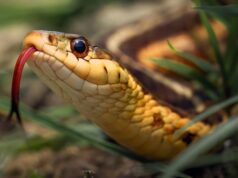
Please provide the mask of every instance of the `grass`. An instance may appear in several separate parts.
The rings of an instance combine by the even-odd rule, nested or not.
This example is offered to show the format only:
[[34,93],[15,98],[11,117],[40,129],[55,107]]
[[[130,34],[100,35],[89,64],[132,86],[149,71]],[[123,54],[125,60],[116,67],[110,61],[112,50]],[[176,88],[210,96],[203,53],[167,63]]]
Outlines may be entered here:
[[11,133],[5,136],[0,135],[0,176],[4,175],[3,174],[3,170],[6,163],[15,153],[20,147],[20,145],[24,144],[24,137],[21,132],[16,131],[16,132]]
[[[141,161],[147,169],[154,173],[163,173],[159,177],[166,178],[179,177],[188,178],[191,176],[182,173],[183,170],[213,165],[230,163],[231,164],[238,162],[237,152],[238,140],[234,135],[238,128],[238,115],[228,112],[229,116],[228,122],[222,124],[209,135],[192,144],[174,160],[169,163],[147,163],[127,150],[115,144],[105,141],[100,130],[90,124],[77,124],[69,125],[61,124],[54,118],[62,117],[63,118],[71,117],[75,114],[75,110],[68,106],[60,108],[60,113],[55,111],[59,109],[54,107],[41,111],[32,110],[25,106],[21,106],[21,111],[28,120],[38,123],[56,131],[58,133],[47,138],[36,135],[28,137],[20,137],[14,134],[10,137],[2,137],[0,144],[0,167],[4,165],[5,161],[9,156],[17,153],[35,151],[46,148],[50,148],[54,150],[62,149],[67,146],[72,144],[81,146],[86,145],[90,145],[133,159]],[[216,64],[214,65],[207,61],[199,58],[190,53],[179,50],[174,47],[172,42],[168,40],[168,47],[177,55],[184,58],[193,63],[201,69],[202,73],[184,64],[174,61],[169,61],[165,59],[153,58],[152,60],[159,65],[169,69],[187,78],[193,82],[197,83],[200,89],[204,90],[207,95],[215,104],[202,113],[196,116],[193,121],[177,132],[176,131],[175,136],[180,134],[195,122],[202,120],[210,115],[223,109],[231,110],[233,105],[238,102],[238,58],[237,60],[238,52],[238,4],[232,4],[225,6],[221,6],[218,2],[214,1],[207,3],[195,1],[195,8],[200,14],[201,20],[208,34],[210,43],[215,57]],[[221,50],[216,36],[209,22],[210,18],[214,18],[220,20],[227,28],[228,34],[225,50]],[[14,13],[10,16],[1,16],[0,22],[10,21],[12,23],[16,20],[21,20],[25,17],[33,13],[34,8],[27,6],[15,6]],[[50,11],[46,11],[46,16],[51,18],[45,18],[45,23],[50,23],[55,16],[60,17],[65,15],[66,19],[72,14],[76,14],[76,9],[82,9],[83,3],[77,7],[52,14]],[[234,145],[220,154],[215,153],[203,154],[230,138]],[[1,96],[0,105],[0,110],[5,113],[9,110],[9,104],[8,99]],[[7,83],[8,77],[8,71],[0,71],[0,81],[0,85]],[[71,7],[74,1],[61,1],[57,5],[61,8],[61,4]],[[30,173],[30,177],[44,178],[40,173],[34,171]],[[54,25],[58,27],[64,23],[56,21]],[[36,11],[36,16],[38,16],[44,8],[42,5],[41,10]],[[88,9],[92,9],[92,6],[87,6]],[[27,12],[23,10],[28,8]],[[101,4],[96,0],[97,4]],[[38,17],[30,17],[34,19]],[[238,172],[234,173],[238,176]],[[47,115],[42,113],[48,113]]]
[[[196,122],[204,119],[208,116],[225,108],[228,114],[228,121],[224,123],[214,130],[214,132],[192,144],[169,164],[166,172],[161,178],[170,178],[174,177],[176,172],[181,171],[194,166],[203,167],[201,166],[208,165],[225,164],[227,161],[235,164],[238,160],[236,156],[225,159],[223,153],[221,155],[217,154],[206,155],[205,153],[232,137],[231,141],[235,144],[229,148],[224,154],[228,155],[233,154],[235,149],[238,144],[234,136],[238,128],[238,114],[230,112],[235,104],[238,102],[237,80],[235,83],[235,78],[238,79],[238,71],[237,73],[238,62],[237,54],[238,48],[237,42],[238,36],[238,20],[237,16],[238,8],[238,4],[232,4],[225,6],[220,5],[217,1],[212,1],[208,2],[196,0],[195,2],[195,9],[197,9],[202,23],[207,32],[209,39],[215,58],[216,64],[211,66],[206,64],[200,64],[201,60],[192,54],[184,52],[174,48],[171,42],[168,42],[168,45],[173,52],[191,62],[203,71],[198,75],[196,74],[197,70],[188,66],[183,64],[175,65],[171,65],[171,60],[156,58],[150,59],[160,66],[168,69],[183,76],[184,77],[189,79],[196,83],[199,83],[199,87],[207,94],[214,103],[218,103],[197,116],[187,125],[175,133],[176,136],[182,133],[190,126]],[[225,50],[221,50],[219,43],[212,27],[209,22],[211,17],[221,21],[226,26],[228,33]],[[215,81],[208,77],[209,75],[213,75],[216,80]],[[238,176],[237,170],[234,175]],[[201,158],[198,164],[199,157]]]

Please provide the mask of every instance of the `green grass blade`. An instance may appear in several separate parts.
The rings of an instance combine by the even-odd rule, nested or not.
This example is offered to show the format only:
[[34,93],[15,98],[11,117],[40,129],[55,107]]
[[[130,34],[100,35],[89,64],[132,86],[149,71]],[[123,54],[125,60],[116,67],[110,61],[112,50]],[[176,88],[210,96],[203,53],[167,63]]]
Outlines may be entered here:
[[[49,148],[55,151],[61,150],[67,146],[72,145],[77,145],[81,147],[90,145],[91,144],[82,139],[79,139],[71,137],[64,133],[60,133],[56,134],[53,134],[55,135],[49,137],[45,137],[40,135],[36,135],[32,136],[31,137],[26,139],[25,144],[21,144],[23,145],[18,149],[17,148],[17,153],[36,151],[37,151],[41,150],[45,148]],[[105,137],[102,133],[100,129],[94,125],[87,123],[80,123],[75,125],[72,127],[91,136],[92,137],[103,138]],[[0,149],[1,151],[1,147],[0,145]]]
[[[163,164],[163,163],[158,162],[156,163],[149,163],[143,164],[143,166],[147,172],[148,171],[151,175],[152,174],[164,173],[166,170],[168,166],[168,165]],[[175,175],[176,177],[181,178],[192,178],[191,176],[178,172]],[[156,176],[159,178],[160,178],[160,175]]]
[[191,79],[199,83],[202,87],[210,92],[211,93],[209,93],[212,98],[216,98],[217,96],[217,91],[214,85],[208,80],[207,80],[206,76],[198,72],[197,70],[190,67],[184,64],[173,60],[158,58],[153,58],[149,59],[151,60],[161,67],[172,71],[185,77],[189,79]]
[[[66,134],[70,136],[75,137],[79,139],[83,139],[87,141],[91,144],[95,146],[95,147],[107,149],[107,150],[112,151],[116,153],[120,153],[120,154],[128,156],[128,157],[132,155],[133,154],[129,154],[129,151],[126,150],[117,145],[106,142],[100,139],[98,139],[91,137],[85,133],[83,133],[79,131],[60,124],[54,121],[50,118],[43,116],[44,115],[34,113],[33,117],[31,117],[33,120],[41,123],[48,127],[56,130],[60,132],[64,132]],[[21,113],[25,113],[27,112],[23,112]],[[32,112],[31,115],[33,114]],[[28,112],[29,114],[29,111]]]
[[64,118],[69,117],[75,114],[76,112],[76,111],[72,106],[68,105],[65,105],[61,106],[53,106],[45,108],[41,111],[44,113],[48,113],[46,114],[52,118],[56,118],[58,119],[60,118]]
[[175,132],[175,136],[179,136],[180,135],[188,128],[197,122],[202,120],[215,113],[221,110],[222,109],[227,107],[233,104],[238,102],[238,96],[233,96],[235,97],[232,97],[226,100],[221,102],[221,103],[216,104],[210,107],[205,111],[201,113],[196,116],[188,123],[180,129],[179,130]]
[[238,28],[238,18],[236,19],[230,19],[228,28],[227,29],[229,30],[229,34],[227,38],[226,46],[225,57],[226,61],[225,61],[227,68],[228,71],[233,72],[234,67],[237,67],[237,60],[238,46],[237,37],[238,39],[238,32],[237,34]]
[[21,129],[17,129],[15,132],[15,130],[10,132],[6,134],[5,132],[4,136],[1,132],[0,139],[0,177],[4,176],[3,175],[4,169],[9,158],[13,156],[16,152],[24,143],[26,138],[25,139],[25,134],[21,132]]
[[43,137],[39,135],[34,136],[26,140],[25,144],[23,144],[18,150],[17,148],[17,153],[32,152],[38,151],[43,149],[48,148],[52,150],[56,151],[60,150],[69,145],[74,145],[78,143],[78,140],[67,135],[63,134],[57,134],[57,135],[49,137]]
[[[105,149],[112,152],[123,155],[130,158],[135,159],[140,159],[140,158],[128,150],[117,145],[110,143],[98,138],[89,136],[90,135],[82,131],[74,129],[59,123],[55,121],[55,119],[41,113],[35,112],[37,111],[32,110],[25,106],[21,106],[21,110],[20,110],[23,116],[27,118],[40,123],[50,128],[65,134],[71,137],[78,139],[82,139],[94,146],[101,149]],[[1,98],[0,103],[0,110],[6,113],[8,112],[9,108],[8,108],[10,104],[9,103],[7,99],[5,99]]]
[[213,6],[205,5],[195,7],[195,9],[202,10],[203,10],[209,13],[213,13],[224,16],[238,16],[238,4],[230,4],[222,6],[220,5],[211,5]]
[[238,149],[236,148],[229,148],[228,150],[223,152],[224,153],[206,155],[206,156],[197,159],[191,164],[187,166],[190,168],[194,168],[208,166],[219,164],[229,163],[234,162],[238,162]]
[[238,32],[237,34],[238,28],[238,17],[234,18],[230,18],[228,27],[229,33],[228,37],[227,38],[225,55],[226,62],[225,60],[226,68],[227,72],[228,70],[229,78],[229,83],[230,89],[232,94],[237,94],[238,92],[238,84],[237,80],[238,76],[238,62],[237,58],[238,54]]
[[46,177],[42,175],[42,173],[37,170],[31,170],[28,174],[27,172],[27,177],[30,178],[46,178]]
[[[143,167],[147,170],[149,170],[150,174],[166,173],[165,172],[167,171],[168,165],[160,162],[155,162],[157,163],[147,163],[143,164]],[[177,172],[175,175],[176,177],[181,178],[192,178],[192,177],[183,173]],[[160,178],[160,175],[156,176],[159,178]]]
[[234,73],[233,71],[233,74],[231,74],[230,81],[229,80],[231,88],[230,89],[232,93],[237,94],[238,92],[238,84],[237,80],[238,76],[238,67],[236,64],[236,69],[233,69]]
[[[219,64],[219,68],[221,73],[223,84],[223,92],[225,96],[229,96],[230,95],[228,87],[228,82],[227,84],[228,79],[225,68],[224,61],[219,45],[219,43],[216,36],[214,31],[204,11],[200,10],[202,11],[199,11],[200,18],[204,26],[205,27],[209,37],[209,40],[213,48],[213,50],[215,54],[217,63]],[[201,0],[199,0],[199,1],[201,5]]]
[[237,132],[238,126],[238,116],[233,116],[235,117],[230,118],[228,122],[217,127],[212,134],[210,134],[203,138],[192,144],[183,152],[179,155],[175,159],[168,168],[166,172],[161,178],[172,178],[176,172],[180,171],[187,167],[190,163],[191,165],[193,161],[198,158],[198,156],[208,151],[212,148],[217,144],[223,141],[228,137]]
[[204,12],[200,12],[200,16],[203,23],[206,29],[209,36],[209,39],[211,43],[214,50],[214,52],[216,56],[216,58],[219,64],[222,66],[223,62],[223,59],[222,54],[220,50],[219,43],[217,39],[214,31],[210,23],[210,22]]
[[237,75],[233,73],[238,70],[237,64],[238,46],[237,37],[238,39],[238,32],[237,34],[238,28],[238,5],[237,3],[235,4],[231,4],[220,6],[222,5],[202,5],[195,8],[201,10],[202,10],[213,15],[214,17],[218,17],[227,27],[228,32],[228,36],[226,42],[226,50],[223,58],[224,58],[225,62],[224,60],[225,69],[227,73],[226,75],[229,76],[229,86],[234,86],[232,85],[238,83],[231,80],[233,79],[230,79],[230,76],[234,78],[235,78],[236,81]]
[[169,40],[167,41],[169,48],[170,46],[170,49],[174,51],[178,56],[182,57],[198,66],[201,69],[206,72],[212,72],[214,69],[212,65],[213,64],[211,64],[204,59],[198,57],[193,55],[192,53],[186,52],[181,51],[177,49],[173,46]]

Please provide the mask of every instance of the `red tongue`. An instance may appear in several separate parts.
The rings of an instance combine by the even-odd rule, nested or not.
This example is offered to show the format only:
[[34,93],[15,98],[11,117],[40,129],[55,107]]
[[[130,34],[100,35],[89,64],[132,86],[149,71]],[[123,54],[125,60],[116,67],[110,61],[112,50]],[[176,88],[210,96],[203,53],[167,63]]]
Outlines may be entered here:
[[21,78],[24,65],[29,58],[36,50],[34,47],[30,47],[25,49],[24,49],[19,56],[15,65],[13,77],[12,81],[11,96],[11,109],[7,118],[9,119],[7,120],[11,120],[13,114],[16,113],[17,119],[20,125],[22,125],[22,123],[19,111],[19,96],[20,84],[20,80]]

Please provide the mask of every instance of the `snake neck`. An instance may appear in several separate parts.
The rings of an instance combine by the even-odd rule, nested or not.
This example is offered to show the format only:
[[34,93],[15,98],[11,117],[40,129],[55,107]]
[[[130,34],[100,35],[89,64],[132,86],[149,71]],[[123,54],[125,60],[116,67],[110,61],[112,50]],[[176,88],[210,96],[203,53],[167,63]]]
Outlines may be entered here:
[[[185,118],[174,112],[168,107],[161,104],[159,101],[155,100],[151,94],[145,92],[141,85],[128,73],[127,81],[123,84],[112,84],[100,85],[94,87],[85,81],[82,85],[80,90],[77,90],[67,83],[67,79],[63,80],[58,77],[59,72],[54,71],[48,62],[33,60],[29,60],[28,63],[34,71],[42,80],[45,84],[49,86],[52,90],[66,101],[73,104],[79,112],[102,128],[106,133],[122,145],[143,156],[150,159],[165,160],[170,159],[186,148],[186,146],[198,138],[206,134],[211,130],[210,126],[200,122],[195,124],[187,130],[185,134],[179,138],[174,138],[173,133],[182,127],[190,121],[190,118]],[[60,72],[65,73],[69,72],[67,68]],[[60,65],[55,62],[54,65]],[[75,80],[74,82],[78,83],[79,81]],[[73,77],[71,73],[70,77]]]
[[62,87],[63,90],[66,90],[62,93],[68,93],[68,95],[63,97],[67,100],[71,100],[75,107],[87,118],[91,120],[101,126],[107,128],[108,124],[112,122],[116,122],[117,120],[121,120],[129,122],[138,122],[151,111],[152,108],[159,104],[153,99],[152,95],[145,93],[143,89],[129,73],[128,74],[127,82],[123,84],[117,84],[103,85],[97,86],[97,91],[90,93],[74,91],[72,88],[66,87]]

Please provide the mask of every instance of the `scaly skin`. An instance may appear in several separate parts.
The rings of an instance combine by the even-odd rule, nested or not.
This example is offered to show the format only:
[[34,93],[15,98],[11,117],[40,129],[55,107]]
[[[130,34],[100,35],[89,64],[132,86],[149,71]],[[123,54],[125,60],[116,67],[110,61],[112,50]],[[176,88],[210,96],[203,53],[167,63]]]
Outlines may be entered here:
[[166,160],[171,159],[187,147],[188,144],[207,134],[211,131],[211,126],[201,122],[199,122],[190,127],[180,138],[174,138],[173,133],[191,120],[191,119],[182,117],[167,106],[162,105],[159,101],[155,100],[152,95],[145,92],[143,88],[130,73],[117,62],[113,58],[110,54],[99,48],[88,45],[89,50],[84,58],[77,58],[71,48],[70,44],[71,40],[79,37],[79,35],[59,33],[60,32],[38,31],[33,31],[27,35],[24,41],[24,47],[34,46],[37,50],[28,61],[29,65],[38,76],[57,94],[73,105],[87,118],[94,122],[106,132],[110,136],[122,145],[144,157],[155,160]]

